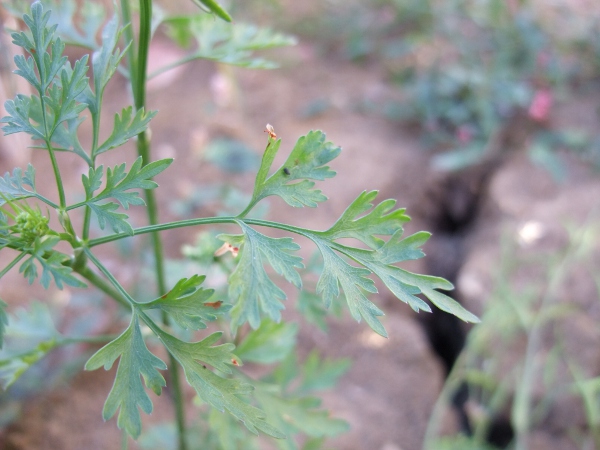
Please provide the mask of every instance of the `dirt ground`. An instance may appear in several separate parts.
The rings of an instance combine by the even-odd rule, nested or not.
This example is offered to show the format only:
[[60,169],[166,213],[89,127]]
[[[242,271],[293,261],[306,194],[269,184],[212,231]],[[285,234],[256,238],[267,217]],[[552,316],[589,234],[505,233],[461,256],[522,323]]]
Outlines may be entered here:
[[[361,114],[355,106],[366,99],[375,100],[397,95],[376,63],[364,67],[334,56],[322,57],[310,42],[301,42],[298,46],[277,54],[284,66],[277,71],[249,71],[219,68],[208,62],[195,62],[152,83],[147,104],[160,112],[151,125],[154,158],[175,157],[168,174],[157,177],[162,220],[176,219],[168,207],[169,198],[189,196],[198,184],[220,180],[224,175],[201,159],[202,147],[212,139],[225,136],[240,139],[260,153],[265,143],[264,124],[272,123],[285,148],[289,150],[298,137],[312,129],[322,129],[330,140],[344,149],[332,165],[339,175],[320,186],[331,200],[312,211],[293,209],[273,201],[269,218],[317,229],[327,228],[362,190],[379,189],[381,198],[396,198],[414,219],[406,228],[409,233],[431,226],[427,203],[443,197],[444,176],[432,171],[429,162],[432,155],[423,149],[416,134],[378,116]],[[374,335],[364,323],[358,324],[348,316],[331,320],[328,334],[302,322],[298,353],[303,356],[315,347],[331,358],[351,357],[354,365],[335,390],[325,394],[324,402],[334,415],[350,422],[352,431],[329,441],[326,448],[356,450],[415,450],[421,448],[431,413],[443,386],[445,369],[428,344],[423,328],[408,307],[383,290],[372,299],[387,313],[383,321],[391,338],[386,340]],[[457,285],[466,306],[480,315],[494,285],[495,273],[501,253],[501,236],[515,240],[525,223],[540,223],[544,232],[537,245],[554,245],[563,239],[562,222],[582,222],[596,206],[600,193],[600,178],[574,158],[565,157],[571,175],[559,185],[542,169],[534,165],[524,154],[525,142],[486,177],[486,188],[477,217],[461,244],[462,263],[457,276]],[[114,419],[105,424],[100,415],[115,372],[99,371],[78,373],[70,382],[59,382],[51,391],[25,401],[20,417],[0,435],[0,447],[7,449],[105,450],[119,448],[120,436]],[[600,375],[600,306],[596,287],[587,281],[575,282],[573,290],[564,293],[564,301],[580,302],[590,314],[567,329],[574,354],[581,356],[592,376]],[[566,433],[567,426],[581,423],[581,404],[556,404],[551,418],[533,434],[529,449],[560,450],[575,448]],[[555,124],[597,129],[598,91],[573,97],[552,112]],[[1,281],[0,297],[12,307],[28,303],[27,298],[67,303],[75,294],[31,290],[15,270]],[[164,233],[168,258],[179,258],[181,246],[194,240],[196,229]],[[172,411],[167,396],[153,398],[155,413],[144,419],[146,427],[170,419]],[[105,117],[120,109],[127,95],[123,79],[115,79],[111,87]],[[435,260],[454,257],[452,244],[442,240],[426,245],[425,252]],[[77,187],[83,168],[76,158],[61,154],[60,166],[73,176],[68,185]],[[135,157],[132,146],[123,154],[108,153],[102,163],[113,165]],[[162,41],[153,46],[153,58],[164,59],[178,51]],[[304,117],[301,112],[323,98],[330,106],[316,116]],[[50,168],[44,154],[34,152],[32,159],[40,174]],[[232,180],[238,187],[251,189],[254,175],[241,175]],[[108,312],[92,321],[99,333],[110,325]],[[430,269],[422,259],[405,267],[423,273]],[[135,278],[135,268],[124,267],[119,273],[125,282]],[[109,248],[104,255],[110,264],[120,264]],[[0,173],[13,167],[4,153]],[[444,426],[450,429],[457,426],[449,415]],[[133,212],[141,224],[144,220],[141,212]],[[300,320],[291,311],[290,320]],[[199,216],[212,213],[201,209]]]

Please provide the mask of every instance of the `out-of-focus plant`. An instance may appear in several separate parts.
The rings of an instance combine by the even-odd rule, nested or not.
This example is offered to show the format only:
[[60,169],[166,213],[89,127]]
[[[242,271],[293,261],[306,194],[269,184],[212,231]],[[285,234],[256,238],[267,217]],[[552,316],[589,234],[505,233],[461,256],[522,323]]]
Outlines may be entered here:
[[[572,441],[574,448],[597,448],[600,444],[600,425],[599,378],[585,353],[580,351],[583,343],[573,338],[573,333],[586,332],[584,339],[598,338],[597,320],[595,330],[587,327],[577,330],[572,329],[575,323],[591,324],[589,307],[600,299],[599,290],[594,298],[569,300],[569,285],[582,283],[582,276],[588,278],[588,286],[598,285],[597,241],[598,219],[593,216],[584,225],[565,227],[566,243],[557,248],[543,250],[530,248],[533,237],[542,233],[543,225],[538,222],[529,222],[518,233],[519,246],[507,233],[503,241],[501,258],[493,288],[482,315],[482,323],[469,334],[466,346],[450,375],[430,422],[424,449],[488,449],[491,430],[503,419],[510,424],[512,432],[505,427],[504,445],[520,450],[527,450],[531,434],[551,417],[555,408],[568,407],[571,415],[585,418],[583,423],[572,422],[561,429],[561,436]],[[441,417],[451,401],[451,395],[464,382],[470,388],[467,406],[473,428],[473,435],[441,436],[439,428]],[[582,414],[576,414],[573,408],[578,406]]]

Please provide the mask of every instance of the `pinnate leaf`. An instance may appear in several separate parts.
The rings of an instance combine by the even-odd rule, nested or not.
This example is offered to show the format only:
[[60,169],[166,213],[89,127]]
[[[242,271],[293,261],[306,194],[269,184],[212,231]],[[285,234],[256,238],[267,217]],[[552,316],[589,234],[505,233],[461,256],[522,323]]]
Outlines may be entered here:
[[[341,238],[353,238],[363,242],[372,248],[376,249],[384,245],[385,241],[377,237],[377,235],[384,235],[391,236],[397,231],[402,229],[402,224],[411,220],[405,213],[405,208],[392,210],[397,202],[391,199],[386,200],[380,203],[374,208],[371,202],[377,195],[378,191],[364,191],[353,202],[331,228],[322,234],[329,239],[334,240]],[[372,211],[361,217],[357,217],[370,210]]]
[[44,139],[45,132],[41,123],[36,126],[30,122],[30,117],[33,117],[36,104],[39,104],[39,97],[33,96],[29,97],[18,93],[14,100],[7,100],[4,105],[9,115],[0,119],[0,123],[7,123],[2,128],[5,135],[23,132],[32,136],[32,139]]
[[69,260],[68,256],[59,252],[52,250],[55,245],[59,242],[60,237],[47,235],[35,239],[32,250],[30,249],[31,256],[22,263],[19,270],[28,280],[31,285],[38,275],[37,268],[35,264],[37,262],[41,265],[43,270],[40,282],[45,289],[48,289],[52,278],[59,289],[63,289],[63,283],[75,287],[86,287],[86,285],[72,275],[72,268],[63,264]]
[[[6,198],[25,198],[35,196],[35,168],[29,163],[27,169],[24,173],[21,168],[14,168],[12,175],[8,172],[5,173],[3,177],[0,177],[0,206],[6,202]],[[32,190],[27,189],[25,186],[29,186]]]
[[163,171],[172,163],[172,159],[159,160],[142,167],[142,158],[138,157],[127,174],[125,163],[114,167],[114,169],[108,168],[106,176],[106,186],[100,193],[94,196],[93,194],[100,186],[103,173],[103,165],[96,169],[90,168],[87,176],[82,174],[82,180],[86,193],[86,201],[81,204],[73,205],[70,209],[86,204],[96,213],[101,230],[108,222],[115,232],[123,231],[131,235],[134,231],[127,221],[127,214],[116,212],[119,206],[115,201],[101,204],[97,202],[110,198],[116,199],[124,209],[128,209],[130,205],[144,205],[144,201],[134,189],[154,189],[158,185],[150,179]]
[[134,115],[132,106],[123,109],[121,115],[115,113],[114,125],[113,130],[109,138],[96,149],[95,154],[100,154],[122,145],[132,138],[145,131],[151,119],[156,115],[157,111],[151,111],[146,113],[143,108],[139,109]]
[[199,286],[205,281],[205,276],[194,275],[192,278],[184,278],[178,281],[174,287],[166,294],[156,300],[139,305],[145,309],[159,309],[169,314],[178,324],[184,328],[197,330],[206,328],[206,322],[216,320],[218,315],[226,313],[232,307],[229,305],[225,305],[222,301],[208,302],[215,292],[211,289],[204,289]]
[[110,202],[102,204],[96,203],[88,203],[88,205],[92,210],[96,214],[100,228],[104,229],[107,223],[110,225],[114,232],[123,232],[133,236],[133,228],[127,220],[128,214],[116,212],[119,207],[118,203]]
[[285,163],[268,178],[266,177],[280,144],[280,140],[274,142],[270,139],[258,173],[252,200],[253,204],[268,196],[277,195],[284,199],[290,206],[299,207],[305,206],[316,207],[319,202],[325,201],[327,197],[322,194],[320,190],[313,189],[315,183],[308,180],[322,180],[335,176],[335,172],[325,165],[338,156],[341,150],[330,142],[326,142],[326,135],[320,131],[311,131],[305,136],[300,137]]
[[119,337],[102,348],[89,359],[85,366],[85,370],[94,370],[102,366],[107,370],[111,368],[116,359],[120,358],[114,384],[108,396],[103,409],[103,420],[108,420],[119,410],[117,422],[120,429],[124,429],[131,437],[137,438],[141,431],[141,418],[139,409],[148,414],[152,413],[153,406],[140,377],[143,377],[146,387],[150,388],[155,394],[160,395],[165,384],[165,380],[158,370],[164,370],[168,367],[163,361],[151,353],[146,346],[140,330],[138,315],[134,313],[130,325]]
[[201,341],[193,343],[184,342],[164,332],[160,332],[160,338],[170,352],[183,367],[187,381],[196,391],[200,399],[222,412],[226,410],[237,419],[243,422],[252,433],[258,434],[258,429],[274,437],[281,438],[285,437],[279,430],[265,421],[265,416],[262,411],[243,400],[241,396],[249,395],[254,388],[249,384],[233,378],[223,378],[207,368],[203,363],[209,364],[220,372],[227,374],[231,373],[230,365],[241,365],[240,359],[231,352],[234,348],[233,344],[212,345],[221,338],[222,332],[213,333]]
[[237,221],[244,233],[243,235],[220,235],[218,238],[238,247],[243,247],[239,256],[239,263],[229,279],[229,295],[234,303],[231,313],[232,319],[232,329],[236,329],[240,325],[248,321],[255,330],[260,324],[261,320],[259,311],[261,310],[272,320],[278,323],[281,317],[280,312],[284,307],[280,300],[284,300],[286,296],[284,292],[272,282],[265,271],[264,265],[267,261],[276,272],[300,289],[302,285],[302,281],[296,269],[303,267],[300,257],[290,253],[301,248],[290,238],[271,238],[252,229],[242,222]]

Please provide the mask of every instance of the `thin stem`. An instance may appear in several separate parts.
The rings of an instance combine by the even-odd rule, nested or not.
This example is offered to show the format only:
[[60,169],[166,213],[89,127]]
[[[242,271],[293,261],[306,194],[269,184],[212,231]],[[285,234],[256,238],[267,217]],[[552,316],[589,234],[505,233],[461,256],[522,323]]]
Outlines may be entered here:
[[[140,24],[138,54],[135,67],[132,66],[132,89],[136,110],[144,109],[146,100],[147,64],[151,34],[152,0],[140,0]],[[173,401],[176,414],[176,421],[178,432],[179,450],[188,450],[185,436],[185,418],[183,397],[179,380],[179,371],[176,359],[169,353],[169,370],[173,391]],[[163,246],[158,232],[154,232],[151,237],[155,263],[155,270],[159,295],[164,295],[167,291],[164,263]],[[148,217],[150,225],[158,225],[158,207],[154,192],[146,188],[145,193]],[[146,132],[144,131],[138,135],[137,147],[138,153],[142,158],[143,165],[150,164],[150,144]],[[167,327],[170,321],[167,315],[163,310],[162,317],[163,322]]]
[[[134,236],[161,231],[187,227],[204,225],[242,222],[247,224],[279,229],[304,236],[314,235],[319,233],[319,231],[310,230],[276,222],[257,219],[241,219],[237,217],[227,216],[222,216],[218,217],[214,217],[190,219],[136,228],[132,231]],[[124,233],[118,233],[90,240],[87,247],[92,247],[132,236]]]
[[74,268],[74,271],[79,274],[92,284],[110,297],[116,301],[122,306],[128,309],[131,309],[131,305],[126,298],[109,283],[100,277],[86,265],[82,267],[78,267]]
[[[48,140],[46,144],[50,157],[57,186],[59,197],[60,208],[64,209],[66,206],[66,201],[64,189],[60,172],[54,151],[52,146]],[[43,99],[42,101],[42,111],[45,108]]]
[[23,252],[24,253],[21,253],[12,261],[1,271],[0,272],[0,278],[1,278],[7,273],[17,264],[28,254]]
[[[134,308],[136,304],[135,300],[130,296],[122,286],[115,278],[112,274],[95,256],[88,248],[84,248],[84,252],[93,264],[108,278],[112,285],[120,295],[115,296],[111,295],[115,299],[119,298],[124,299],[130,308]],[[89,281],[95,284],[92,280]],[[105,290],[101,288],[103,291]]]
[[45,197],[44,196],[37,193],[36,194],[35,192],[34,197],[38,199],[49,206],[55,209],[60,209],[59,205],[58,205]]

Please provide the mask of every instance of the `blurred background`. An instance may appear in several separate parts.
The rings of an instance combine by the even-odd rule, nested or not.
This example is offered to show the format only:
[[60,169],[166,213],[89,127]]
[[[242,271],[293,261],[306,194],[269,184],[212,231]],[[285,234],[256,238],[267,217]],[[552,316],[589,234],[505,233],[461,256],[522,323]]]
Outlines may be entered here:
[[[286,150],[311,129],[321,129],[343,152],[331,165],[339,174],[320,187],[331,200],[310,211],[291,208],[273,199],[258,212],[266,218],[315,229],[327,229],[362,190],[379,189],[381,198],[396,198],[413,219],[406,231],[430,230],[434,235],[424,248],[427,256],[406,268],[449,279],[457,286],[451,295],[483,320],[473,328],[444,313],[416,314],[383,289],[372,300],[387,313],[383,321],[391,338],[383,339],[345,313],[326,314],[312,298],[290,291],[286,320],[298,323],[298,357],[304,358],[315,349],[347,370],[332,389],[323,392],[324,405],[351,425],[350,431],[327,439],[322,448],[383,450],[508,448],[555,450],[600,448],[600,250],[599,245],[600,149],[600,2],[589,0],[303,0],[233,0],[226,3],[236,23],[250,23],[295,37],[297,44],[263,51],[250,67],[279,67],[270,71],[201,60],[159,73],[149,82],[148,107],[160,111],[151,124],[154,158],[175,157],[174,165],[158,179],[162,221],[239,212],[249,197],[266,138],[265,124],[272,123]],[[113,375],[100,371],[71,376],[85,358],[78,349],[56,353],[0,399],[3,449],[42,449],[117,448],[120,437],[114,423],[103,424],[100,412]],[[12,308],[35,298],[55,307],[54,322],[71,329],[103,331],[111,325],[109,312],[86,314],[90,298],[73,291],[33,291],[15,270],[2,280],[0,295]],[[175,277],[201,270],[212,271],[223,287],[227,271],[211,268],[213,238],[221,229],[165,232],[169,267]],[[158,28],[151,47],[150,73],[185,56],[193,42],[171,25]],[[126,263],[133,254],[145,258],[143,241],[105,248],[105,257],[118,267],[125,283],[142,291],[152,272]],[[50,167],[43,153],[27,151],[24,137],[0,137],[0,172],[34,161],[39,174]],[[12,72],[11,41],[5,33],[0,44],[0,99],[4,101],[23,89]],[[107,93],[106,122],[128,102],[127,83],[117,76]],[[192,2],[156,2],[156,10],[168,15],[198,12]],[[71,157],[60,161],[72,176],[71,187],[78,190],[84,166]],[[169,416],[169,402],[160,398],[148,423],[158,424]],[[123,161],[123,154],[109,154],[102,162],[113,165]],[[1,18],[10,29],[19,25],[4,10]],[[301,241],[303,256],[310,261],[313,248]],[[71,48],[69,56],[80,57],[84,50]],[[157,448],[142,439],[138,448]],[[143,211],[131,215],[143,225]],[[134,159],[133,146],[125,156]]]

